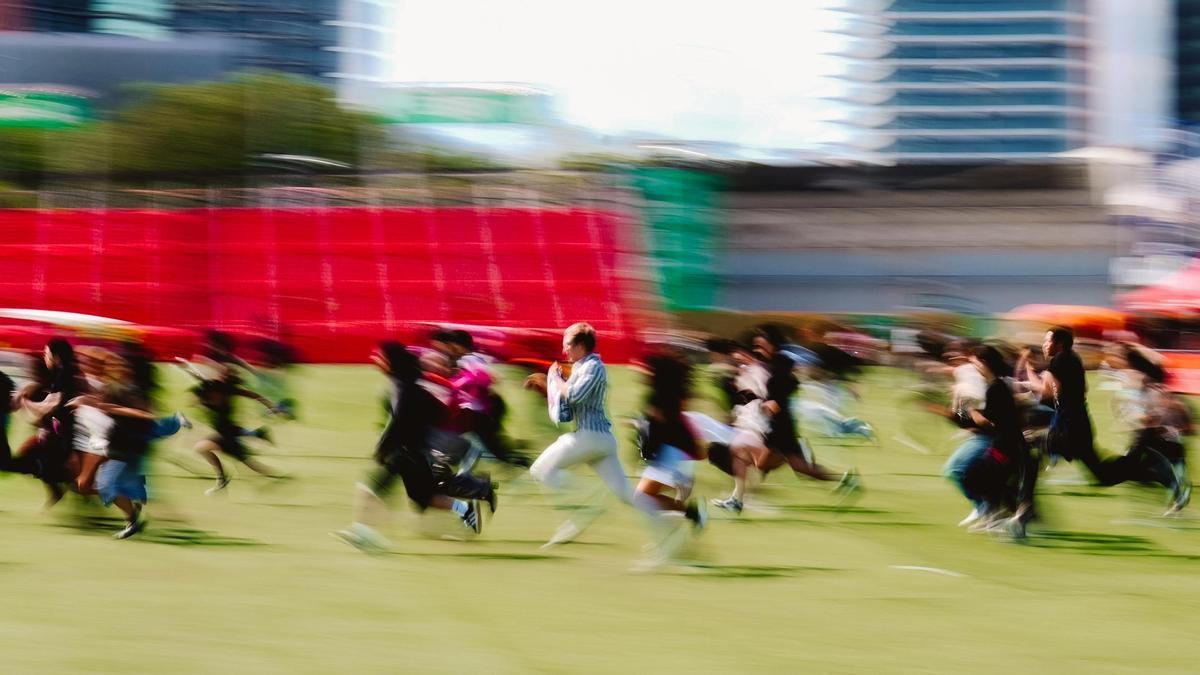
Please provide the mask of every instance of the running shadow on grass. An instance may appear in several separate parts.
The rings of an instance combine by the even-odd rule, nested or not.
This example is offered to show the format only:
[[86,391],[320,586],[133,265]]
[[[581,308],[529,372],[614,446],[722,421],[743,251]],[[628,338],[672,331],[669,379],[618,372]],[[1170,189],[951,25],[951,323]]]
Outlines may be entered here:
[[137,536],[138,540],[144,542],[178,546],[209,546],[232,547],[265,546],[264,542],[252,539],[225,536],[209,531],[185,527],[156,527],[152,522],[147,530]]
[[870,515],[882,515],[894,512],[885,510],[867,508],[851,505],[800,505],[792,504],[772,507],[781,511],[794,511],[801,512],[843,514]]
[[1066,531],[1050,530],[1040,530],[1031,534],[1024,543],[1034,547],[1077,551],[1094,555],[1131,555],[1159,553],[1163,550],[1151,540],[1141,536]]
[[[546,539],[489,539],[479,543],[490,544],[533,545],[540,546],[546,543]],[[565,545],[567,548],[586,547],[609,547],[616,546],[615,542],[586,541],[574,540]]]
[[[262,546],[265,542],[249,539],[223,536],[216,533],[161,521],[148,523],[146,530],[136,536],[136,541],[179,546]],[[84,534],[110,536],[121,529],[125,523],[124,519],[104,515],[82,514],[74,514],[55,526],[76,530]]]
[[711,578],[765,578],[796,577],[818,572],[837,572],[842,570],[834,568],[811,566],[762,565],[722,565],[706,564],[694,564],[666,569],[663,573],[678,576],[699,576]]
[[534,553],[479,552],[450,553],[394,551],[392,555],[411,557],[440,558],[453,559],[467,559],[519,561],[550,560],[568,560],[562,556]]

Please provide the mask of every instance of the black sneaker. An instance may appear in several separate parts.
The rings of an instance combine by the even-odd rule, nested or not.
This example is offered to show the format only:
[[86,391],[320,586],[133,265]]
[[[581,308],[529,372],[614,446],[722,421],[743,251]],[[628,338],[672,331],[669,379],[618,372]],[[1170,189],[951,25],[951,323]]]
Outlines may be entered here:
[[492,483],[486,496],[485,499],[489,507],[489,513],[494,514],[497,508],[498,502],[498,498],[496,490],[497,486],[496,483]]
[[467,511],[461,517],[463,524],[477,534],[482,533],[482,520],[479,511],[479,500],[472,499],[468,502]]
[[707,523],[708,519],[707,507],[703,501],[691,500],[686,506],[685,513],[685,517],[693,523],[694,528],[698,531],[703,530]]
[[144,526],[143,522],[139,519],[135,519],[127,522],[126,527],[113,535],[114,539],[121,540],[127,539],[135,535],[143,530]]

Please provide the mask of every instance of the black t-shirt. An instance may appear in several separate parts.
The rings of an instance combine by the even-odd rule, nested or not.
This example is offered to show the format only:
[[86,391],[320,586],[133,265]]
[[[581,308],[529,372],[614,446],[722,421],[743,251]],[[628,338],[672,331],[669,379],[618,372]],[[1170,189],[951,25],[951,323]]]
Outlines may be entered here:
[[[113,423],[108,432],[108,458],[120,461],[135,461],[146,454],[148,450],[148,436],[153,424],[153,420],[114,414],[112,416]],[[108,388],[104,393],[104,399],[112,404],[142,410],[148,409],[148,404],[138,392],[128,387]]]
[[1078,418],[1087,416],[1085,371],[1081,360],[1073,350],[1066,350],[1058,354],[1051,359],[1047,369],[1059,383],[1056,406],[1060,416],[1067,418]]
[[377,451],[384,453],[403,451],[416,454],[424,453],[430,430],[445,421],[447,413],[446,406],[427,390],[416,382],[405,382],[393,380],[394,392],[392,399],[391,415]]
[[980,411],[993,425],[991,431],[994,435],[993,446],[1003,454],[1012,457],[1022,441],[1022,434],[1016,404],[1010,388],[1002,379],[997,378],[987,387],[984,408]]
[[207,380],[201,383],[196,387],[195,392],[201,403],[209,412],[211,426],[220,433],[236,426],[234,419],[234,403],[241,388],[239,379],[235,377],[227,377],[221,379]]
[[789,405],[791,397],[799,387],[799,382],[794,373],[795,363],[791,358],[780,352],[776,352],[768,360],[766,365],[769,371],[769,378],[767,384],[767,396],[768,400],[774,401],[779,405],[781,413],[790,413]]

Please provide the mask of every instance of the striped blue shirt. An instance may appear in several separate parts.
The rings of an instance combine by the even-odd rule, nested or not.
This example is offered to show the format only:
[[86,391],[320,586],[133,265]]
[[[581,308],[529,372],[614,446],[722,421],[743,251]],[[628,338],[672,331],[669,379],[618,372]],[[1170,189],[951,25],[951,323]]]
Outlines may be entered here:
[[571,374],[566,383],[567,389],[563,401],[570,409],[573,418],[577,424],[577,431],[602,432],[611,432],[611,423],[606,411],[607,381],[606,369],[598,354],[592,353],[577,361],[572,367]]

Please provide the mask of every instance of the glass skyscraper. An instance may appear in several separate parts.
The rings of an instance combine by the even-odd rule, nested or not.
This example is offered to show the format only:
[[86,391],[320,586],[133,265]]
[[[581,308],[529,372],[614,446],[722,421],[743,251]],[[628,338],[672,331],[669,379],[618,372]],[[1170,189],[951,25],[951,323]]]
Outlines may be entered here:
[[339,0],[174,0],[175,10],[171,27],[178,33],[215,33],[244,40],[248,47],[240,57],[242,67],[266,69],[325,79],[338,70],[338,56],[332,49],[338,46],[338,28],[332,24],[338,18]]
[[873,58],[861,65],[855,79],[869,94],[871,112],[864,137],[873,155],[899,163],[964,163],[1040,159],[1087,144],[1087,9],[1085,0],[893,0],[875,3],[873,10],[862,10],[856,38],[874,43]]
[[1200,0],[1175,0],[1175,18],[1176,38],[1175,61],[1175,89],[1176,115],[1178,122],[1191,126],[1200,126]]

